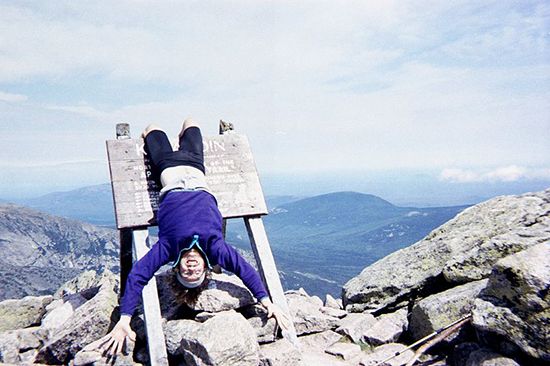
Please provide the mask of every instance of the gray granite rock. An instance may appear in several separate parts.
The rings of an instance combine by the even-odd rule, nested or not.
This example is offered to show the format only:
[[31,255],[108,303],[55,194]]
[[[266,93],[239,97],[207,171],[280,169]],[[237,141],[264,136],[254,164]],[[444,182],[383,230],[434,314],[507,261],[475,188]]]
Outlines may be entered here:
[[77,308],[84,304],[87,300],[86,298],[78,293],[74,294],[70,294],[65,296],[61,299],[54,300],[51,304],[46,307],[47,312],[42,319],[41,323],[41,327],[53,330],[62,326],[71,316]]
[[274,318],[267,318],[267,314],[265,309],[260,305],[253,305],[243,308],[243,314],[254,329],[256,333],[258,340],[259,344],[267,343],[275,341],[276,333],[276,322]]
[[326,331],[322,332],[299,337],[299,341],[302,349],[307,350],[314,351],[320,353],[324,352],[325,349],[342,339],[342,335],[339,334],[331,330]]
[[362,333],[360,340],[373,346],[378,346],[383,344],[396,342],[403,333],[408,328],[407,309],[403,308],[393,313],[382,315],[376,319],[376,322]]
[[290,366],[299,364],[301,360],[301,354],[290,342],[285,339],[281,339],[274,342],[260,346],[260,366]]
[[472,352],[469,356],[464,366],[519,366],[521,365],[512,359],[486,349],[480,349]]
[[374,366],[392,356],[400,352],[402,353],[398,356],[393,358],[385,362],[384,365],[395,366],[401,366],[407,363],[411,359],[414,354],[413,350],[405,350],[406,346],[402,344],[394,343],[389,343],[375,348],[370,352],[363,357],[360,362],[360,366]]
[[0,302],[0,331],[13,330],[40,324],[41,319],[46,311],[46,307],[54,298],[50,295],[45,296],[28,296],[18,300],[13,299]]
[[414,306],[411,312],[410,319],[409,330],[414,339],[419,339],[431,333],[436,330],[454,322],[470,313],[475,299],[486,286],[488,281],[484,280],[476,281],[452,288],[443,292],[432,295],[423,299]]
[[77,353],[71,363],[71,366],[128,366],[141,365],[138,363],[134,362],[132,357],[135,345],[135,343],[127,340],[125,343],[121,354],[117,355],[115,359],[108,358],[101,352],[97,350],[94,344],[88,345]]
[[[53,332],[45,344],[39,351],[36,357],[36,362],[58,364],[60,363],[65,364],[70,360],[85,346],[95,341],[105,335],[111,325],[113,312],[118,303],[118,294],[114,291],[118,289],[118,278],[110,272],[102,276],[98,284],[97,293],[90,298],[86,303],[77,308],[71,316],[64,322],[62,326]],[[88,290],[84,289],[81,293]]]
[[432,232],[426,238],[411,246],[395,252],[366,268],[356,277],[347,282],[343,289],[343,299],[345,307],[352,311],[378,311],[408,302],[415,294],[422,293],[431,294],[432,288],[450,286],[484,278],[490,274],[492,266],[501,258],[550,239],[550,189],[542,192],[513,196],[498,197],[465,210],[456,217]]
[[499,261],[494,268],[486,289],[475,302],[473,312],[473,322],[475,327],[481,331],[498,334],[516,345],[529,356],[550,362],[550,260],[550,243],[544,243],[529,248],[519,253],[507,257]]
[[202,323],[186,320],[178,320],[168,321],[165,326],[165,332],[167,340],[167,351],[174,356],[183,356],[186,365],[224,365],[247,366],[256,366],[260,363],[259,352],[259,347],[254,330],[242,315],[233,311],[226,311],[218,314],[214,317]]
[[324,314],[331,317],[341,319],[347,316],[348,314],[345,310],[341,309],[338,309],[331,307],[322,306],[319,310]]
[[356,358],[361,355],[361,347],[358,345],[353,343],[337,342],[330,346],[324,351],[327,353],[339,357],[346,361]]
[[168,320],[174,319],[182,307],[186,306],[195,311],[202,311],[212,313],[236,309],[256,303],[256,301],[250,292],[238,277],[233,275],[211,273],[213,274],[207,289],[203,290],[199,296],[195,304],[184,304],[181,298],[185,290],[177,283],[174,275],[170,270],[157,276],[157,282],[160,296],[161,310],[164,317]]
[[297,335],[301,335],[320,332],[327,330],[334,329],[339,326],[339,319],[324,314],[319,310],[323,305],[319,298],[307,296],[300,292],[287,292],[285,295],[287,300],[291,315],[293,319]]
[[5,331],[0,333],[0,362],[17,364],[28,363],[32,363],[32,360],[37,351],[42,345],[47,336],[47,332],[39,327],[31,327],[23,329]]
[[369,329],[375,325],[377,321],[375,317],[371,314],[365,313],[351,313],[346,317],[341,320],[339,326],[336,330],[339,334],[348,336],[354,343],[359,343],[364,335]]
[[325,299],[324,306],[326,307],[330,307],[336,309],[343,309],[342,302],[342,300],[340,299],[336,299],[332,296],[330,294],[326,294]]

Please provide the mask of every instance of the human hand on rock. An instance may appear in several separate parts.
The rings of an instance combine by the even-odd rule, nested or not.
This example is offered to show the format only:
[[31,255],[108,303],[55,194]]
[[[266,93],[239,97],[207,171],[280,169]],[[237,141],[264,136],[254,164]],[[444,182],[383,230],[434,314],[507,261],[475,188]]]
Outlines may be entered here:
[[117,355],[121,353],[127,336],[130,341],[135,341],[136,336],[135,332],[131,329],[130,324],[131,316],[127,315],[122,315],[120,319],[112,330],[107,335],[95,342],[90,347],[101,351],[108,356],[112,357]]
[[277,305],[273,304],[269,298],[265,298],[261,300],[262,306],[266,309],[268,318],[274,318],[282,331],[288,331],[291,325],[290,320],[286,314],[286,313],[281,310]]

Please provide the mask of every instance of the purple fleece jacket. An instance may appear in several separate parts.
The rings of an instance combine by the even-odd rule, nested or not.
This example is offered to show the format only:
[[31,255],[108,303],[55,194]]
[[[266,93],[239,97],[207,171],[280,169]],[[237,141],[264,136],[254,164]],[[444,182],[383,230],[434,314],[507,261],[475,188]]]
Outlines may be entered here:
[[190,245],[194,235],[199,235],[199,244],[206,255],[211,266],[219,264],[223,268],[236,274],[258,300],[268,296],[264,286],[256,270],[231,246],[226,243],[222,234],[222,216],[218,209],[216,200],[210,193],[203,191],[170,191],[164,196],[159,208],[157,218],[159,229],[159,239],[145,256],[135,263],[128,277],[124,294],[121,300],[120,309],[121,314],[132,315],[141,298],[143,288],[161,266],[178,258],[180,251]]

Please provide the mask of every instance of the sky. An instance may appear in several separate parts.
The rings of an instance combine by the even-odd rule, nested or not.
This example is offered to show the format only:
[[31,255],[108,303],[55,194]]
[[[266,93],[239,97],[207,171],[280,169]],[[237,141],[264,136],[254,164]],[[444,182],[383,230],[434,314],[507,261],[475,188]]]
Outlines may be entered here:
[[[109,182],[105,140],[114,138],[116,122],[128,122],[135,137],[149,122],[161,125],[169,134],[176,135],[184,118],[191,116],[202,124],[203,134],[216,134],[219,119],[234,123],[236,131],[248,136],[261,177],[267,177],[272,192],[307,193],[306,189],[291,191],[293,177],[328,177],[350,189],[377,189],[364,184],[371,177],[408,176],[408,187],[421,174],[456,190],[469,186],[515,186],[515,190],[550,187],[550,3],[546,1],[111,1],[0,1],[0,172],[0,198],[21,197]],[[312,189],[316,182],[303,178],[302,183]],[[380,178],[379,185],[392,185]]]

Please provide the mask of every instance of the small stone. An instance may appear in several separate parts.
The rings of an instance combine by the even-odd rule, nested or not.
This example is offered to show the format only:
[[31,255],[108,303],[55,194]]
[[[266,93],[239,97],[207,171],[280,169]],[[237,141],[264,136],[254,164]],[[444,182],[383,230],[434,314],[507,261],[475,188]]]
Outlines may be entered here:
[[361,354],[361,348],[358,344],[349,343],[337,342],[327,348],[325,352],[332,355],[340,357],[347,361],[355,358]]

